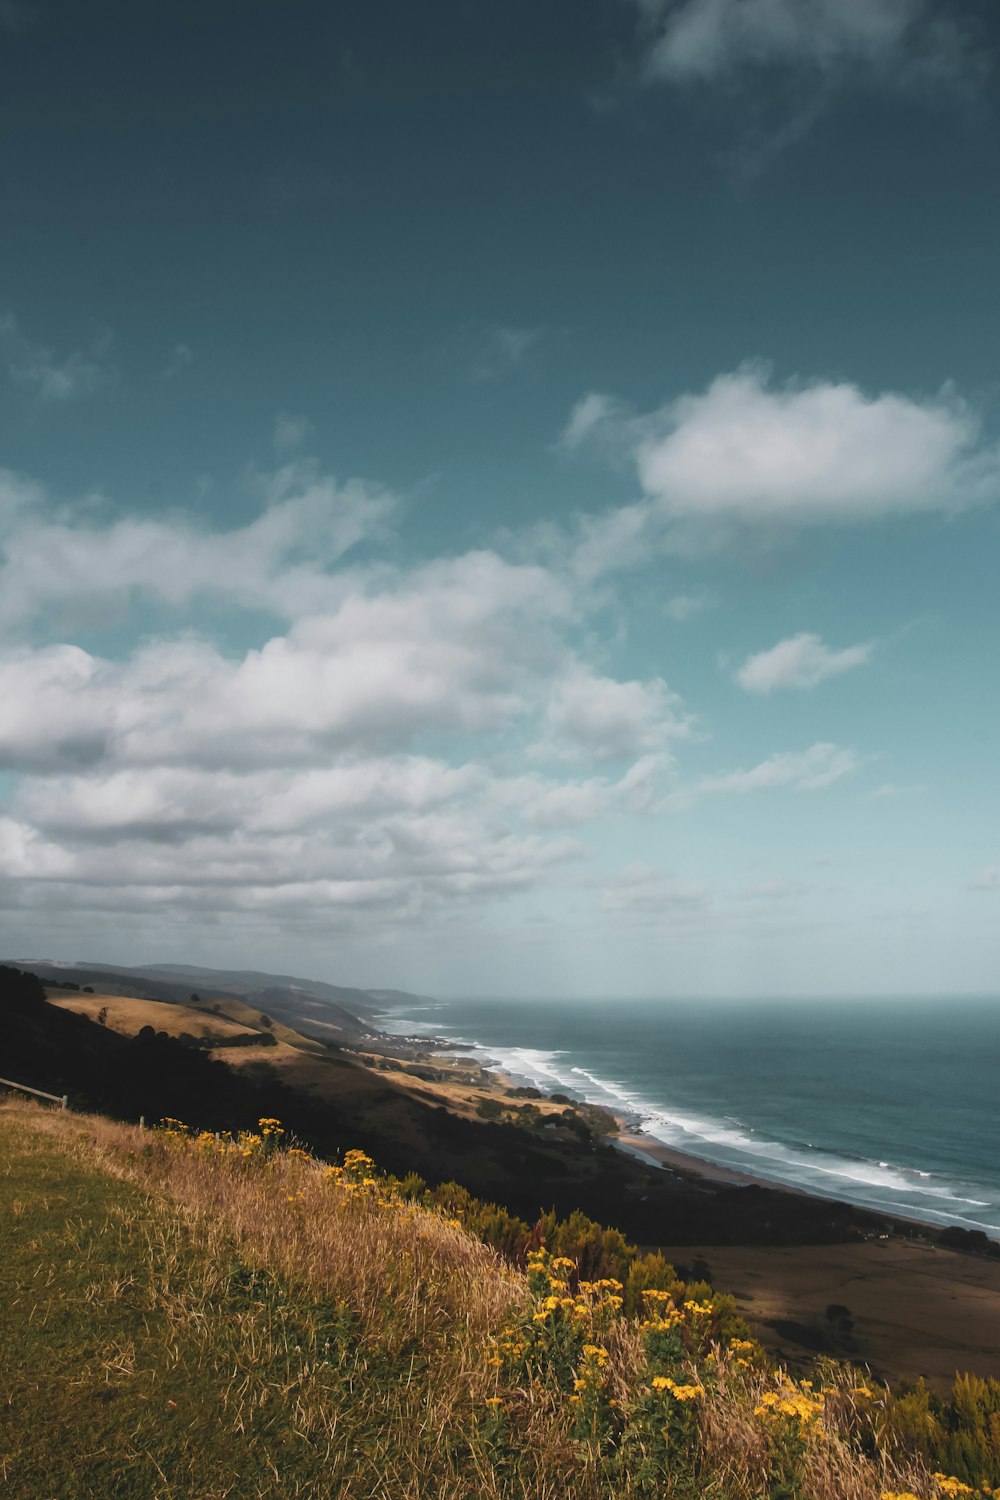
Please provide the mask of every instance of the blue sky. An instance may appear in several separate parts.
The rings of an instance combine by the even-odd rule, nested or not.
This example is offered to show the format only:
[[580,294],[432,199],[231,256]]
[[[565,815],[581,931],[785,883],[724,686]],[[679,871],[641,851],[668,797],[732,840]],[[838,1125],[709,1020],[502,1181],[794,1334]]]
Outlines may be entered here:
[[445,993],[709,995],[996,992],[1000,965],[1000,854],[997,565],[1000,554],[999,23],[992,5],[954,0],[608,0],[341,7],[287,0],[66,4],[0,4],[3,233],[0,246],[0,908],[7,955],[254,966]]

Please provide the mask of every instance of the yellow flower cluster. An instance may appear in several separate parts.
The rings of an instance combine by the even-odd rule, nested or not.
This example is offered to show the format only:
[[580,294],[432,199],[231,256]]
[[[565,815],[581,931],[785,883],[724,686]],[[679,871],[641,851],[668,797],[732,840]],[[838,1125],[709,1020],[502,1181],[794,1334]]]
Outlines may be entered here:
[[821,1432],[825,1403],[823,1392],[813,1393],[811,1381],[802,1381],[797,1385],[791,1382],[784,1382],[779,1390],[766,1392],[755,1410],[755,1415],[771,1422],[785,1417],[797,1422],[802,1431]]
[[571,1405],[579,1405],[585,1396],[600,1396],[604,1391],[605,1374],[610,1357],[608,1350],[602,1346],[586,1343],[581,1350],[581,1364],[574,1382],[574,1393],[570,1398]]
[[607,1349],[591,1344],[584,1344],[582,1351],[583,1356],[587,1359],[592,1359],[602,1364],[606,1363],[610,1357]]
[[[235,1135],[225,1132],[202,1131],[196,1136],[189,1125],[172,1117],[165,1117],[160,1123],[158,1134],[169,1149],[180,1150],[193,1148],[205,1155],[235,1158],[248,1161],[270,1157],[280,1148],[285,1132],[280,1120],[265,1116],[258,1120],[258,1132],[242,1131]],[[297,1152],[308,1160],[308,1153]]]
[[755,1362],[761,1353],[760,1347],[752,1340],[737,1338],[732,1338],[729,1342],[729,1354],[733,1368],[747,1370],[753,1368]]
[[935,1472],[933,1478],[939,1495],[951,1500],[955,1497],[974,1495],[976,1491],[953,1476],[947,1476],[943,1473]]
[[683,1303],[684,1310],[691,1314],[697,1316],[704,1316],[711,1317],[713,1309],[710,1303],[688,1300]]
[[[936,1471],[932,1476],[934,1484],[936,1500],[957,1500],[964,1496],[979,1496],[983,1500],[1000,1500],[1000,1489],[993,1489],[986,1482],[977,1490],[955,1477]],[[908,1491],[882,1491],[881,1500],[920,1500],[917,1496]]]
[[662,1392],[668,1392],[676,1400],[680,1402],[692,1401],[704,1396],[704,1387],[699,1384],[685,1384],[676,1382],[668,1376],[654,1376],[651,1383],[654,1390]]
[[527,1351],[528,1345],[518,1336],[516,1328],[505,1327],[494,1345],[496,1352],[487,1360],[488,1364],[498,1369],[505,1363],[515,1363],[522,1359]]
[[538,1325],[567,1320],[582,1330],[586,1327],[601,1328],[619,1313],[623,1304],[622,1283],[612,1278],[605,1278],[594,1281],[580,1281],[575,1295],[570,1293],[570,1282],[563,1273],[575,1271],[575,1263],[566,1257],[551,1257],[545,1247],[527,1253],[529,1283],[538,1301],[531,1320]]
[[589,1309],[585,1300],[567,1295],[562,1296],[550,1294],[541,1299],[533,1315],[533,1321],[537,1323],[545,1323],[560,1311],[581,1322],[589,1320]]
[[368,1154],[357,1148],[352,1148],[345,1153],[342,1165],[330,1165],[325,1172],[325,1181],[339,1188],[346,1199],[376,1202],[382,1205],[398,1205],[398,1199],[391,1182],[379,1176],[374,1162]]

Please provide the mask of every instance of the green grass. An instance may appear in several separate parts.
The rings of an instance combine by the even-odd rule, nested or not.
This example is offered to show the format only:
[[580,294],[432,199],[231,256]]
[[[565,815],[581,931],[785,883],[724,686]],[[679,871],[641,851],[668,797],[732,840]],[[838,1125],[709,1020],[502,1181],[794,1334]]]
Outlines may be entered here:
[[[150,1133],[95,1116],[67,1116],[32,1105],[0,1103],[0,1496],[10,1500],[325,1500],[881,1500],[887,1490],[929,1500],[972,1491],[933,1479],[921,1444],[897,1444],[901,1404],[848,1369],[817,1371],[818,1386],[793,1381],[748,1340],[732,1336],[729,1299],[678,1282],[664,1261],[659,1286],[647,1281],[635,1316],[626,1307],[621,1280],[581,1278],[577,1261],[540,1249],[519,1272],[441,1211],[413,1203],[359,1151],[334,1168],[284,1146],[278,1121],[232,1140],[175,1128]],[[993,1389],[981,1385],[962,1399],[992,1413]]]
[[[290,1287],[280,1276],[243,1262],[234,1251],[220,1263],[219,1245],[170,1205],[95,1167],[22,1123],[0,1116],[0,1491],[10,1500],[148,1500],[152,1497],[382,1495],[416,1493],[393,1451],[408,1393],[421,1378],[420,1360],[404,1342],[369,1337],[345,1306]],[[438,1434],[426,1435],[430,1493],[439,1492],[433,1477]]]

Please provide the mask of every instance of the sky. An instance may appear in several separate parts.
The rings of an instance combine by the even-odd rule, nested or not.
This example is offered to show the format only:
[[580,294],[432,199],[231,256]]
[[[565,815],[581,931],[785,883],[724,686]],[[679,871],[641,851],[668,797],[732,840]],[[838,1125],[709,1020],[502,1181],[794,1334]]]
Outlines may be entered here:
[[0,52],[0,949],[5,956],[252,967],[445,995],[632,996],[947,994],[1000,992],[1000,104],[1000,16],[991,0],[460,0],[334,6],[314,0],[1,0]]

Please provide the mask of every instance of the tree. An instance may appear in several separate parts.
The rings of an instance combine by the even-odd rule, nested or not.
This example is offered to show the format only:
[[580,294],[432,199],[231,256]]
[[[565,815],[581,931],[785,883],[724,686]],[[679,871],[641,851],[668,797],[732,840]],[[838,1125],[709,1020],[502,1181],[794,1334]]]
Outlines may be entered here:
[[0,966],[0,1004],[22,1012],[35,1009],[45,1003],[45,992],[44,987],[36,975],[10,966]]
[[853,1331],[854,1321],[849,1308],[845,1305],[833,1303],[826,1307],[826,1320],[837,1333],[845,1337]]

